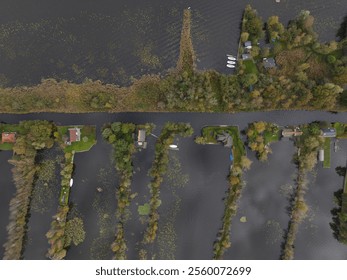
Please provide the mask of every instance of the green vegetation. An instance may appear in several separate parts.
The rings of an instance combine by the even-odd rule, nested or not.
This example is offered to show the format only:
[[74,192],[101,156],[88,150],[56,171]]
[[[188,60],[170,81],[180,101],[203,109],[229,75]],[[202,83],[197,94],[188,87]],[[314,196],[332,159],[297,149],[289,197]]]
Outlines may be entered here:
[[149,215],[150,211],[150,205],[147,203],[143,204],[145,205],[139,205],[138,207],[138,211],[139,215],[144,216],[145,216]]
[[151,198],[149,203],[150,205],[150,211],[147,228],[145,232],[144,237],[143,243],[146,244],[153,243],[156,237],[158,228],[158,221],[159,219],[158,208],[160,205],[160,186],[163,180],[163,176],[166,174],[168,167],[169,160],[168,149],[170,144],[173,144],[174,139],[177,134],[183,137],[188,137],[192,135],[193,131],[192,127],[188,124],[184,123],[172,123],[168,122],[165,125],[156,143],[155,150],[155,156],[153,164],[150,170],[150,176],[153,178],[150,184]]
[[70,220],[67,221],[65,231],[65,247],[69,247],[72,243],[76,246],[83,242],[85,238],[85,233],[83,220],[79,217],[75,217]]
[[181,72],[185,72],[190,73],[194,71],[195,67],[195,56],[191,35],[191,12],[189,9],[185,9],[183,15],[183,20],[181,36],[180,45],[180,53],[177,65],[177,70]]
[[135,124],[127,123],[121,123],[117,122],[105,126],[102,133],[104,139],[112,144],[114,152],[113,156],[115,164],[115,167],[120,176],[119,186],[116,193],[118,207],[116,215],[118,219],[118,223],[116,227],[116,237],[111,247],[115,254],[114,259],[126,259],[127,246],[124,234],[124,223],[126,222],[127,216],[126,210],[130,204],[131,200],[131,180],[134,172],[132,159],[133,155],[136,151],[134,135],[137,129],[145,129],[148,136],[154,127],[152,124],[148,124],[136,126]]
[[67,215],[69,211],[69,206],[59,206],[58,209],[57,214],[53,217],[53,221],[52,221],[50,230],[46,234],[50,247],[47,253],[47,257],[54,260],[60,260],[65,258],[67,251],[65,247],[65,234]]
[[307,188],[307,173],[313,170],[317,162],[317,154],[319,149],[323,146],[324,142],[323,138],[320,135],[320,128],[318,123],[312,123],[302,127],[303,134],[296,142],[299,151],[295,158],[298,169],[298,173],[296,181],[297,185],[294,198],[292,202],[290,220],[285,240],[284,247],[281,258],[284,259],[294,259],[294,244],[298,230],[300,224],[306,216],[308,209],[304,196]]
[[261,161],[266,161],[268,158],[268,154],[272,152],[269,146],[270,142],[278,141],[280,136],[280,132],[277,125],[260,121],[261,122],[256,122],[249,124],[246,132],[248,141],[248,146],[252,151],[256,151],[258,159]]
[[[83,112],[106,111],[110,112],[131,111],[176,111],[225,112],[284,109],[297,109],[345,111],[347,107],[346,94],[342,89],[347,82],[347,61],[346,57],[347,39],[343,38],[338,42],[320,43],[317,36],[313,31],[314,17],[307,11],[302,11],[286,28],[281,24],[278,17],[273,16],[268,19],[265,30],[263,21],[251,7],[247,6],[244,13],[239,54],[245,52],[242,45],[245,40],[252,41],[252,47],[249,51],[253,60],[239,62],[237,75],[225,75],[212,70],[202,71],[195,71],[195,56],[191,38],[191,10],[184,10],[180,46],[180,54],[177,64],[177,71],[170,71],[166,77],[155,75],[147,75],[135,81],[128,88],[87,80],[81,84],[75,84],[64,81],[57,82],[53,79],[43,80],[40,85],[26,87],[0,88],[0,96],[2,103],[1,112],[10,113],[43,112]],[[140,53],[142,63],[155,67],[159,65],[158,58],[150,53],[151,45],[145,45]],[[278,67],[269,69],[263,67],[263,57],[273,57]],[[256,43],[265,36],[268,44],[261,49]]]
[[34,179],[37,168],[35,164],[35,159],[37,151],[38,150],[52,147],[54,142],[53,137],[54,125],[47,121],[24,121],[19,123],[18,128],[18,133],[16,136],[16,142],[13,147],[14,154],[13,158],[9,161],[14,167],[12,170],[16,188],[16,192],[10,203],[10,210],[9,223],[7,227],[8,235],[6,243],[4,245],[5,248],[4,259],[20,259],[21,257],[23,246],[23,242],[26,231],[27,216],[29,211]]
[[330,168],[331,164],[331,139],[329,138],[325,138],[324,147],[324,158],[323,167],[326,168]]
[[71,180],[74,167],[73,164],[74,157],[74,153],[72,153],[66,152],[64,158],[65,156],[65,163],[63,164],[61,173],[60,173],[62,177],[61,182],[61,189],[59,198],[59,202],[60,206],[67,206],[69,201],[70,188],[70,180]]
[[337,122],[333,124],[334,129],[335,128],[337,136],[336,134],[337,139],[338,138],[347,138],[347,128],[346,124],[338,122]]

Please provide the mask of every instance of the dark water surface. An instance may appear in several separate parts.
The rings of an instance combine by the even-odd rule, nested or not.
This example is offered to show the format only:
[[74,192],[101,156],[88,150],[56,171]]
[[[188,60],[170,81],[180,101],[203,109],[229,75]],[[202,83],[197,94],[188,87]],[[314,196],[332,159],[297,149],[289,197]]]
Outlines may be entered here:
[[[74,181],[70,201],[74,204],[73,213],[83,219],[86,231],[86,240],[77,247],[72,246],[68,253],[67,259],[108,259],[113,257],[109,247],[114,237],[116,200],[115,195],[118,179],[111,160],[112,147],[101,139],[101,128],[105,123],[117,121],[139,123],[153,122],[157,127],[154,134],[159,135],[163,125],[167,121],[191,123],[195,131],[194,135],[199,135],[201,128],[205,125],[217,125],[221,124],[238,125],[242,131],[250,122],[262,120],[283,125],[307,123],[318,120],[347,122],[347,113],[334,114],[316,111],[275,111],[229,114],[178,113],[127,113],[111,114],[105,113],[83,114],[61,114],[47,113],[20,115],[0,114],[0,121],[16,123],[22,120],[39,119],[51,120],[58,124],[93,124],[97,125],[98,142],[90,151],[76,155]],[[221,146],[197,145],[192,138],[178,139],[180,151],[170,151],[170,163],[176,161],[180,163],[182,177],[188,175],[187,183],[182,187],[177,187],[173,193],[172,180],[165,179],[161,187],[162,204],[159,209],[161,217],[159,227],[160,236],[173,240],[175,245],[170,250],[170,255],[178,259],[210,259],[212,255],[212,247],[221,224],[224,207],[223,199],[228,186],[226,179],[229,167],[228,151]],[[248,152],[248,156],[253,160],[253,166],[245,175],[246,185],[239,203],[239,210],[233,221],[231,235],[232,246],[224,257],[228,259],[279,259],[283,232],[287,227],[289,216],[286,209],[289,205],[288,198],[294,184],[295,168],[291,161],[295,148],[290,140],[271,144],[273,151],[267,163],[262,163],[256,160],[253,153]],[[317,168],[317,177],[310,185],[306,197],[312,213],[309,218],[300,228],[296,245],[296,257],[304,259],[319,258],[346,258],[346,248],[335,240],[329,225],[332,218],[330,211],[334,208],[333,192],[341,188],[342,178],[337,176],[334,167],[345,165],[347,143],[342,140],[338,143],[342,149],[336,153],[332,152],[332,169]],[[137,207],[147,202],[150,197],[148,186],[150,179],[147,174],[153,162],[155,138],[150,136],[148,149],[135,154],[135,170],[132,191],[138,193],[130,208],[126,229],[129,251],[129,258],[137,258],[145,224],[140,223]],[[8,204],[13,188],[10,166],[6,162],[10,157],[11,153],[0,152],[2,170],[1,187],[7,186],[8,195],[0,196],[3,213],[8,213]],[[151,249],[156,258],[165,258],[165,254],[161,253],[164,245],[158,241]],[[8,214],[2,216],[2,232],[4,233]],[[99,194],[96,190],[101,185],[105,191]],[[247,223],[240,222],[240,217],[246,217]],[[29,235],[34,235],[30,231],[35,226],[29,226]],[[43,230],[39,238],[44,241]]]
[[12,151],[1,151],[0,154],[0,214],[1,212],[0,219],[0,258],[2,259],[4,253],[4,249],[2,245],[6,242],[7,238],[7,232],[6,228],[8,224],[9,220],[9,204],[11,199],[15,193],[15,188],[14,184],[12,180],[12,174],[11,170],[12,166],[7,162],[12,156]]
[[39,83],[42,78],[65,79],[81,83],[85,78],[96,79],[111,83],[128,84],[131,76],[137,77],[147,73],[164,73],[170,68],[175,67],[178,56],[180,35],[183,9],[191,6],[193,14],[193,21],[192,25],[193,41],[198,60],[197,65],[199,69],[214,69],[221,72],[230,73],[225,65],[227,52],[236,54],[239,37],[242,13],[246,4],[250,3],[265,20],[272,15],[278,15],[285,25],[303,9],[309,9],[316,20],[315,30],[319,33],[321,41],[334,40],[338,28],[346,14],[345,1],[341,0],[330,1],[318,0],[282,0],[280,4],[272,0],[219,0],[215,1],[205,0],[172,0],[168,1],[154,0],[147,1],[131,0],[103,0],[99,1],[89,0],[62,0],[58,1],[48,0],[2,0],[0,4],[0,60],[2,61],[0,71],[0,85],[7,86],[22,84],[26,85]]

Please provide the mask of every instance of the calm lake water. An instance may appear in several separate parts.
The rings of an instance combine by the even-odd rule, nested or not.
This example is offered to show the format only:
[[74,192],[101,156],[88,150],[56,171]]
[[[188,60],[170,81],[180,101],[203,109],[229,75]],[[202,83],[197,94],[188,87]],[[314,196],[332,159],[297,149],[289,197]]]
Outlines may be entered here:
[[199,69],[214,69],[221,72],[229,73],[231,71],[225,65],[226,53],[236,54],[239,37],[239,28],[243,10],[246,4],[251,4],[265,20],[272,15],[278,15],[285,25],[303,9],[309,10],[316,19],[315,29],[319,33],[321,41],[329,41],[334,39],[338,28],[346,14],[345,1],[341,0],[330,1],[318,0],[282,0],[280,4],[272,0],[219,0],[215,1],[203,0],[191,0],[187,1],[177,0],[166,1],[156,0],[145,1],[131,0],[103,0],[99,1],[89,0],[63,0],[59,1],[47,0],[3,0],[0,4],[0,60],[2,61],[0,69],[0,86],[37,84],[43,78],[65,79],[80,82],[87,78],[125,85],[129,83],[132,76],[137,77],[147,73],[158,73],[165,74],[169,68],[175,67],[177,61],[183,9],[190,6],[193,13],[193,43],[196,50],[198,60],[197,65]]
[[[318,120],[335,121],[346,121],[347,113],[332,114],[327,112],[283,111],[240,113],[235,114],[169,113],[132,113],[110,114],[105,113],[85,114],[56,114],[0,115],[0,121],[15,123],[27,119],[45,119],[54,121],[59,124],[96,124],[98,133],[98,143],[89,152],[76,154],[75,182],[71,195],[73,215],[83,218],[87,235],[84,243],[76,247],[72,246],[68,253],[67,259],[109,259],[113,256],[108,247],[113,240],[116,219],[114,215],[116,207],[115,192],[118,182],[118,177],[112,166],[111,156],[112,148],[101,139],[100,129],[104,123],[115,121],[138,123],[154,122],[157,126],[154,134],[159,135],[164,123],[170,121],[191,123],[195,131],[194,135],[198,135],[202,126],[220,124],[239,125],[241,130],[246,128],[248,123],[258,120],[272,122],[282,125],[306,123]],[[192,138],[178,139],[180,151],[170,151],[170,160],[171,168],[179,166],[179,173],[169,172],[161,187],[161,196],[162,204],[159,209],[160,217],[158,240],[149,251],[157,258],[196,259],[210,259],[212,255],[212,247],[221,224],[224,207],[223,199],[228,186],[226,178],[228,174],[229,165],[228,150],[221,146],[197,145]],[[287,229],[289,218],[287,209],[289,205],[288,198],[291,193],[295,178],[295,167],[291,161],[295,149],[292,142],[287,139],[271,145],[273,152],[266,163],[258,162],[253,153],[248,150],[248,155],[253,162],[252,169],[244,174],[246,184],[239,205],[239,210],[232,223],[231,238],[232,246],[225,254],[225,259],[276,259],[280,257],[283,231]],[[316,175],[312,177],[306,197],[310,210],[310,215],[300,227],[295,247],[295,256],[299,259],[346,259],[347,248],[336,241],[329,224],[332,220],[331,210],[335,207],[333,200],[333,193],[342,187],[342,178],[336,174],[335,167],[346,165],[347,141],[339,141],[340,150],[336,153],[332,152],[332,169],[323,169],[319,164],[315,170]],[[150,136],[148,149],[137,153],[134,160],[135,172],[131,190],[139,194],[131,203],[126,229],[129,251],[128,258],[137,259],[145,225],[141,223],[137,208],[147,202],[150,197],[148,186],[150,179],[147,174],[153,162],[155,138]],[[0,152],[2,170],[1,187],[9,191],[8,195],[0,196],[0,203],[4,213],[8,213],[8,204],[14,188],[8,163],[11,153]],[[42,253],[46,248],[44,229],[36,239]],[[2,242],[5,241],[6,216],[2,215]],[[32,219],[30,224],[28,236],[33,236],[31,230],[35,227]],[[174,246],[163,244],[163,240],[173,241]],[[101,194],[95,190],[100,185],[104,190]],[[241,217],[247,218],[245,224],[240,221]],[[28,259],[32,253],[24,251]],[[48,222],[51,214],[46,214]],[[39,229],[45,225],[38,225]]]

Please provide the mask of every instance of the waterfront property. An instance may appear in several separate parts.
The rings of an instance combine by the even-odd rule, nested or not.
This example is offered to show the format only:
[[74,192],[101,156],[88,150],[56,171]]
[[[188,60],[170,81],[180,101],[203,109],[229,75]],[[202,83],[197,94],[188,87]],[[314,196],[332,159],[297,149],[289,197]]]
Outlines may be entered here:
[[71,128],[67,129],[69,130],[69,139],[68,144],[70,145],[71,143],[78,142],[81,140],[81,129],[77,127],[73,127],[75,128]]
[[1,142],[2,144],[7,143],[15,143],[16,141],[16,133],[14,132],[3,132],[1,136]]
[[336,135],[336,130],[333,128],[325,128],[327,129],[322,129],[321,132],[321,136],[324,137],[336,137],[337,133]]
[[297,127],[295,128],[284,128],[282,131],[282,136],[285,137],[291,137],[296,136],[294,137],[300,136],[304,133],[300,130],[301,129]]

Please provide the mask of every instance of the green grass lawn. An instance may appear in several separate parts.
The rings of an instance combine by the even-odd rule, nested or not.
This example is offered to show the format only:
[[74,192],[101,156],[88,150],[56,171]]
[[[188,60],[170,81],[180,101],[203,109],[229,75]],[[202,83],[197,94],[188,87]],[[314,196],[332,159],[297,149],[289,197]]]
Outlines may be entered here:
[[325,138],[324,147],[324,158],[323,167],[326,168],[330,168],[331,162],[331,138]]
[[266,130],[264,132],[264,141],[265,145],[268,144],[272,143],[270,142],[275,142],[279,141],[280,137],[280,131],[279,131],[276,133],[275,134],[270,131]]
[[[71,152],[73,151],[78,152],[82,152],[89,151],[96,143],[96,127],[94,126],[74,126],[81,128],[81,141],[72,143],[72,144],[65,147],[64,151],[67,152]],[[68,133],[68,128],[73,128],[73,126],[58,126],[58,131],[60,135],[67,135]]]
[[346,124],[337,122],[332,126],[336,129],[337,137],[338,138],[347,138],[347,133]]
[[218,127],[220,126],[207,126],[202,129],[202,136],[206,139],[208,143],[218,144],[219,143],[215,140],[217,135],[223,133],[221,132],[226,132],[230,134],[232,136],[233,140],[233,149],[234,161],[236,162],[240,162],[243,155],[245,155],[245,151],[243,143],[241,140],[238,127],[234,126]]
[[248,74],[252,73],[258,75],[258,70],[256,65],[255,64],[253,60],[250,59],[248,60],[243,61],[243,62],[245,66],[245,73]]

